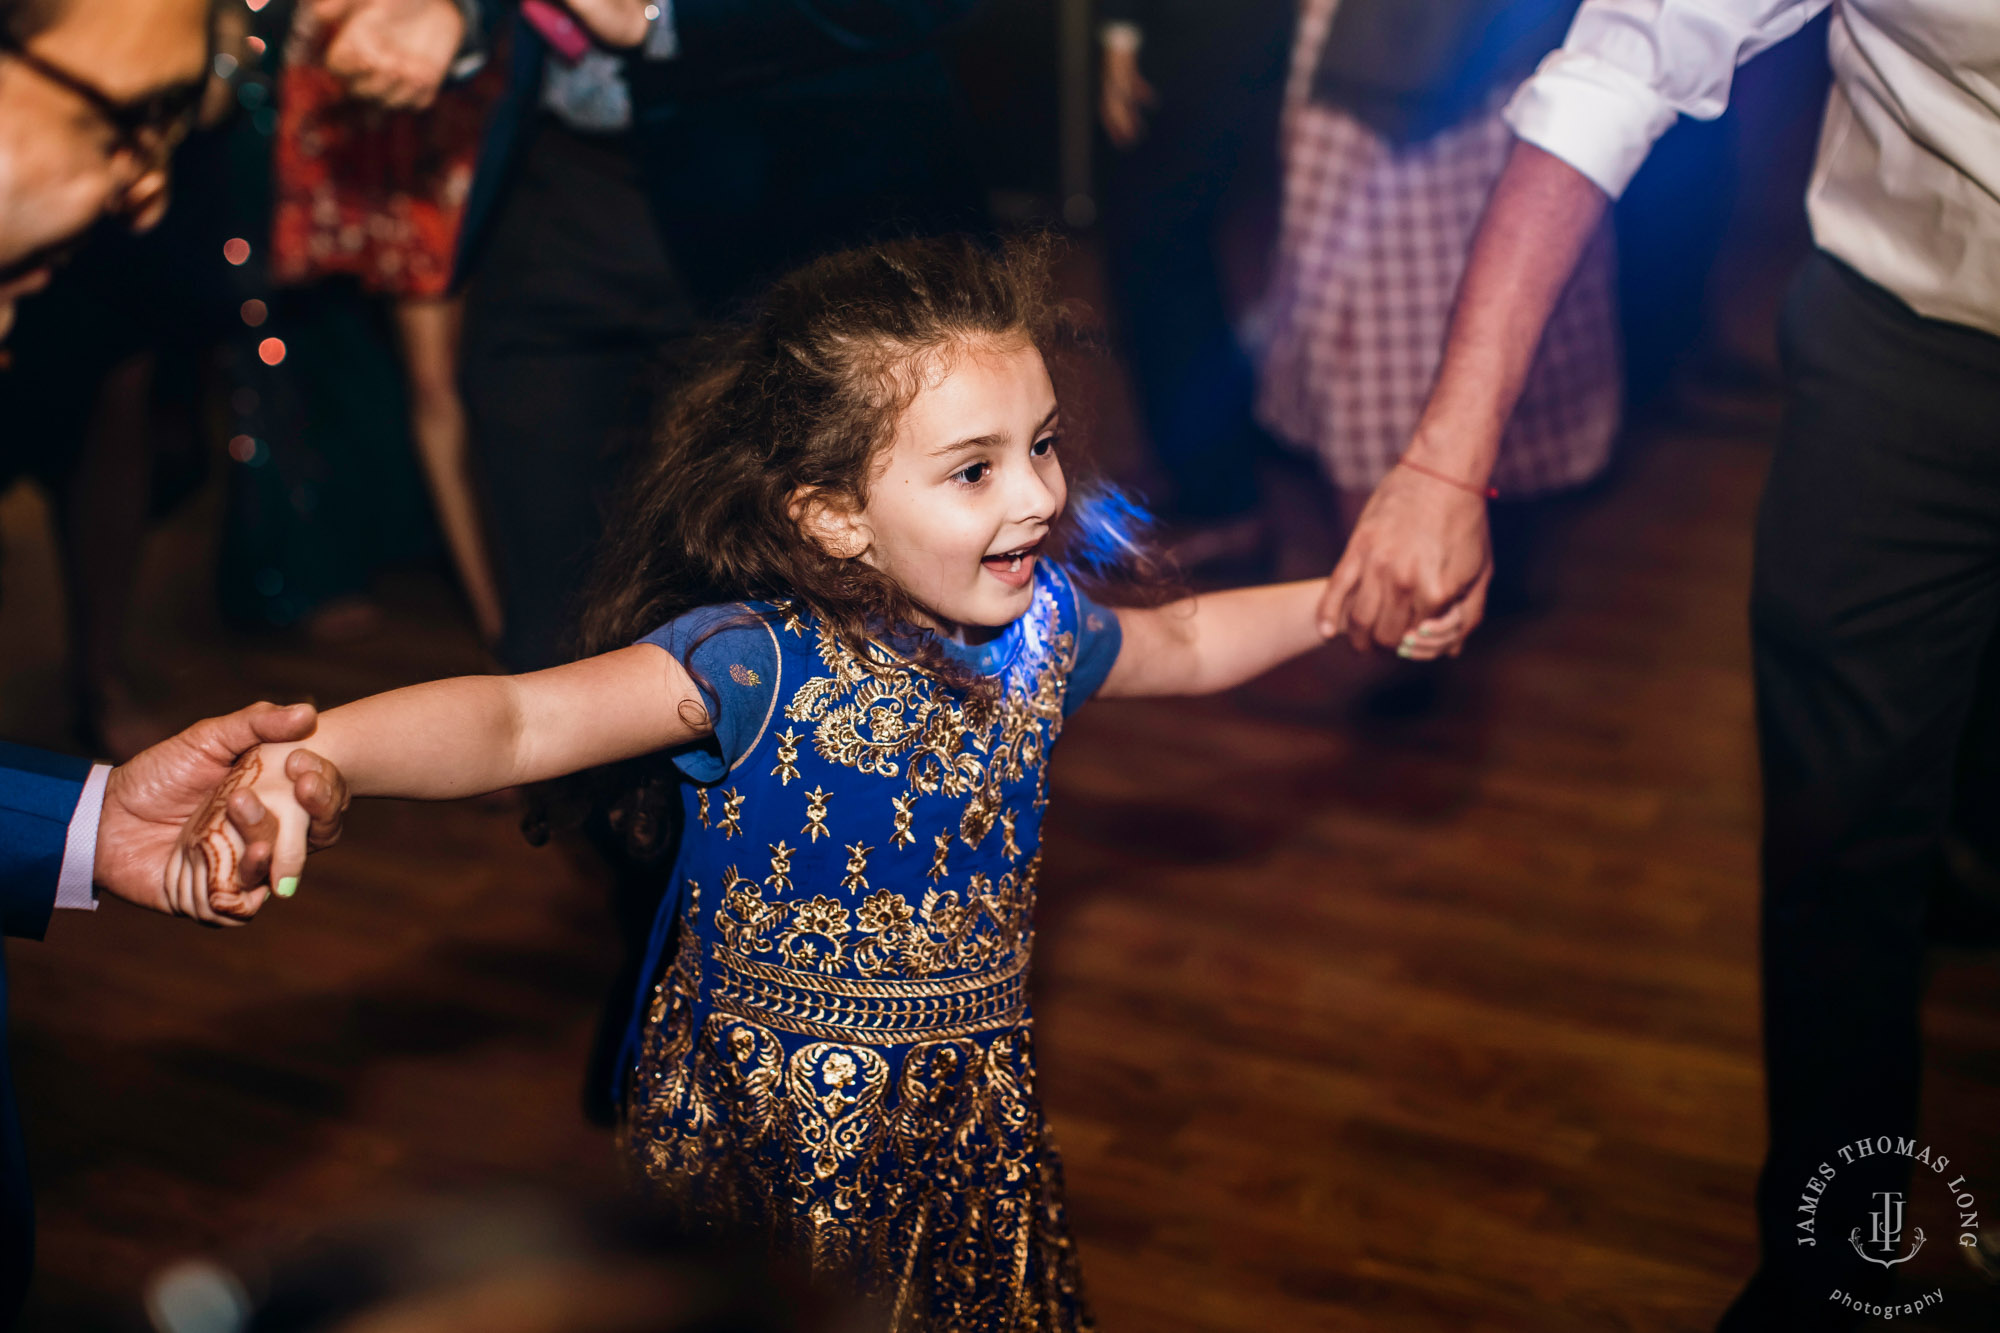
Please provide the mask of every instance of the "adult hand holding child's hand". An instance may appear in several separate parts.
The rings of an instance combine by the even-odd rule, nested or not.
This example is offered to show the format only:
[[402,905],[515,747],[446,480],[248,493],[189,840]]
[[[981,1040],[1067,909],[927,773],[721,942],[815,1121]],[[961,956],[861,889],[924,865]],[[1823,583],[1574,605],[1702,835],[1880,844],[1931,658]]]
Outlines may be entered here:
[[241,924],[256,914],[273,891],[285,898],[295,892],[305,856],[337,842],[349,797],[345,780],[335,765],[294,742],[270,742],[251,749],[237,760],[204,804],[182,826],[161,878],[162,910],[216,924]]
[[1413,468],[1397,466],[1386,475],[1366,504],[1329,583],[1319,611],[1321,633],[1329,638],[1344,634],[1359,651],[1376,644],[1421,660],[1456,651],[1481,620],[1492,569],[1485,499],[1472,487],[1460,487]]

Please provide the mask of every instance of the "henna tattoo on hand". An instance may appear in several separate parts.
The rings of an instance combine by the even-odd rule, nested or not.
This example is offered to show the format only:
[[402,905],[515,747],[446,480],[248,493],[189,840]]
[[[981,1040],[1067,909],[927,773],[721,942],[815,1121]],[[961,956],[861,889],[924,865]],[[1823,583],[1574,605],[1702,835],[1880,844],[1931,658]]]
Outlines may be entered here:
[[244,857],[227,834],[227,807],[229,798],[235,791],[256,784],[264,770],[261,752],[254,751],[239,760],[213,794],[197,819],[196,847],[207,874],[206,887],[211,907],[225,911],[216,901],[219,895],[241,896],[241,890],[234,882]]

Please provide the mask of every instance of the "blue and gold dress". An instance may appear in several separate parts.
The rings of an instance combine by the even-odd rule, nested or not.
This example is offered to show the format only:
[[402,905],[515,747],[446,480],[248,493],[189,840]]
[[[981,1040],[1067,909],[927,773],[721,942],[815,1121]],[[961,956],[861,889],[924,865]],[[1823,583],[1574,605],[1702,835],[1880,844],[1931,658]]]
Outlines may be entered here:
[[993,643],[954,652],[995,688],[959,691],[882,645],[865,664],[802,608],[776,603],[705,609],[648,637],[689,663],[717,721],[716,741],[679,754],[687,821],[642,998],[624,1142],[649,1185],[687,1215],[755,1228],[883,1302],[897,1330],[1069,1330],[1089,1327],[1062,1202],[1061,1169],[1036,1093],[1027,986],[1048,759],[1067,713],[1102,682],[1120,646],[1115,617],[1081,595],[1061,569],[1041,563],[1030,610]]

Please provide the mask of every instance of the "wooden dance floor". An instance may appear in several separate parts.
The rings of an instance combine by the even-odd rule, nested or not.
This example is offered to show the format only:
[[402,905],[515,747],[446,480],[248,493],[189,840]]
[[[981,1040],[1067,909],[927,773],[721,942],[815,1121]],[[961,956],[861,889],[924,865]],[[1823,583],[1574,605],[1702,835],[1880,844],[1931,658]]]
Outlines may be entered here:
[[[1412,721],[1354,721],[1368,674],[1340,647],[1227,698],[1092,706],[1070,725],[1058,752],[1039,945],[1040,1086],[1066,1154],[1072,1216],[1101,1325],[1114,1333],[1277,1330],[1706,1330],[1754,1263],[1750,1199],[1763,1139],[1755,961],[1755,785],[1744,609],[1750,524],[1772,419],[1766,402],[1725,427],[1650,431],[1631,442],[1611,486],[1561,520],[1547,609],[1484,633],[1446,679],[1437,711]],[[28,1326],[69,1332],[124,1327],[146,1274],[188,1253],[281,1243],[313,1226],[417,1196],[510,1187],[604,1189],[617,1179],[611,1141],[578,1114],[581,1058],[616,954],[601,882],[573,859],[524,846],[504,801],[357,807],[343,847],[310,865],[301,894],[242,931],[211,932],[118,907],[58,920],[47,942],[10,944],[14,1045],[41,1205],[41,1272]],[[330,702],[483,663],[443,581],[416,575],[388,587],[385,630],[337,649],[225,633],[207,610],[213,495],[158,536],[132,641],[144,678],[177,719],[263,697]],[[2000,982],[1988,953],[1940,950],[1930,993],[1925,1133],[2000,1205]],[[0,620],[0,735],[62,744],[58,617],[37,500],[17,491],[0,508],[7,543]],[[1946,1287],[1943,1313],[1918,1327],[1990,1327],[1995,1293],[1941,1242],[1906,1269],[1913,1285]]]

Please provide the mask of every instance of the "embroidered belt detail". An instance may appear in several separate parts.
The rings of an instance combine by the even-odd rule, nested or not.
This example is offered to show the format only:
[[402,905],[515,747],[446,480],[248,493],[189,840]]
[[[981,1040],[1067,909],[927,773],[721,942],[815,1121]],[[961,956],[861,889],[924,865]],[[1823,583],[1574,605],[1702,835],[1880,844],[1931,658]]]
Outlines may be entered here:
[[1019,950],[1005,965],[988,972],[930,980],[876,980],[825,976],[758,961],[719,943],[712,948],[718,968],[711,997],[716,1010],[789,1032],[835,1040],[874,1044],[944,1040],[1018,1025],[1026,1015],[1028,950]]

